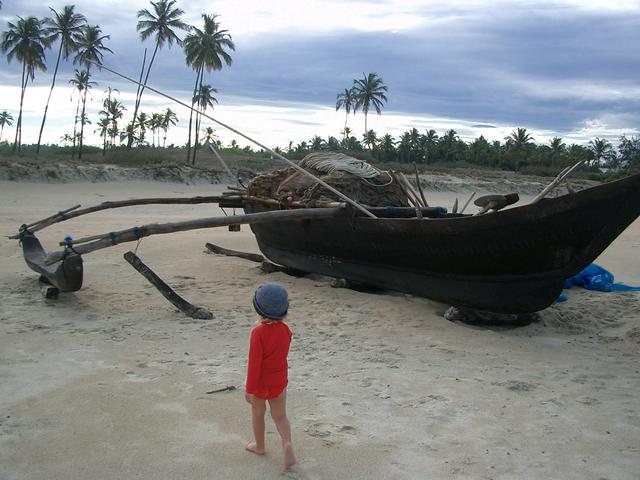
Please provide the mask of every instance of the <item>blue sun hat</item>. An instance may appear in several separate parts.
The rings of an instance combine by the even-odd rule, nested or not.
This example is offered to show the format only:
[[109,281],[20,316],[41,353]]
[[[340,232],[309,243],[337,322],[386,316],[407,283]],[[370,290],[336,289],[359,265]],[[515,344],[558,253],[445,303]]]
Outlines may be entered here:
[[289,304],[287,290],[281,284],[272,282],[261,284],[256,291],[253,300],[253,304],[255,309],[258,314],[266,318],[274,320],[281,320],[287,315]]

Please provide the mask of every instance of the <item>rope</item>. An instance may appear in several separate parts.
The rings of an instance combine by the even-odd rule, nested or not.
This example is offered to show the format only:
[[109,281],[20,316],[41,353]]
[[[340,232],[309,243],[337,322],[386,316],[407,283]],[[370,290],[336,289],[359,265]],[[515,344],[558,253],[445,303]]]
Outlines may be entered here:
[[[317,152],[307,155],[300,163],[300,167],[309,167],[326,174],[336,171],[344,171],[360,178],[366,183],[373,187],[384,187],[393,183],[393,179],[389,172],[381,170],[365,161],[361,160],[339,153],[329,153]],[[370,182],[368,179],[375,178],[382,175],[384,173],[390,178],[386,183],[380,184]]]

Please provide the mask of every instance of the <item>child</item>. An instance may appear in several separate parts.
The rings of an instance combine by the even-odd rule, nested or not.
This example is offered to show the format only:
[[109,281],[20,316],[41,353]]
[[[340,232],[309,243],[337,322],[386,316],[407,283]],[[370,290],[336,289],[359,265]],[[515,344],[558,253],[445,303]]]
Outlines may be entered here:
[[271,415],[282,440],[285,470],[296,464],[292,446],[290,425],[286,413],[286,387],[288,383],[288,366],[287,359],[292,333],[287,325],[283,320],[287,314],[289,304],[287,291],[282,285],[275,283],[265,283],[258,287],[253,298],[253,304],[258,316],[259,324],[251,330],[245,398],[252,407],[252,420],[255,442],[249,442],[245,449],[261,456],[265,453],[265,421],[266,401],[269,402]]

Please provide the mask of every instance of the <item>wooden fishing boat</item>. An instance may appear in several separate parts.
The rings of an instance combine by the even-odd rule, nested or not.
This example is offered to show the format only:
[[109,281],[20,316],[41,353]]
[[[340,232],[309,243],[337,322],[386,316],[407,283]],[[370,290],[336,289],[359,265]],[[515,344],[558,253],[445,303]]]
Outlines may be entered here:
[[[545,309],[559,297],[565,279],[572,277],[594,260],[640,215],[640,174],[552,199],[542,198],[563,181],[583,162],[566,169],[529,205],[500,210],[508,202],[493,198],[483,208],[484,215],[447,214],[443,209],[423,209],[418,195],[406,179],[392,177],[391,187],[402,190],[406,196],[397,207],[384,208],[367,206],[376,204],[358,199],[360,203],[312,173],[304,165],[295,163],[265,145],[188,104],[146,85],[148,89],[193,111],[253,143],[312,180],[309,193],[322,188],[334,194],[336,202],[324,202],[323,208],[314,200],[308,203],[293,201],[293,197],[257,198],[248,192],[220,198],[162,199],[140,199],[131,201],[109,202],[79,211],[79,205],[21,228],[13,238],[20,238],[27,265],[61,291],[77,291],[82,285],[82,254],[151,235],[202,228],[250,224],[262,252],[270,261],[298,271],[315,272],[356,282],[423,296],[455,306],[500,313],[529,313]],[[211,218],[160,225],[153,224],[61,243],[66,249],[47,255],[33,233],[54,223],[102,209],[153,203],[205,203],[244,208],[246,215]],[[99,63],[101,68],[138,85],[142,84]],[[415,208],[407,207],[412,197]],[[424,206],[423,193],[417,185]],[[366,180],[364,169],[359,174]]]
[[[640,215],[640,174],[620,180],[539,202],[482,215],[437,214],[438,210],[424,208],[422,220],[413,208],[371,208],[377,219],[348,211],[336,218],[250,225],[260,249],[272,262],[303,271],[317,273],[425,297],[456,306],[502,313],[527,313],[541,310],[552,304],[559,296],[565,279],[572,277],[597,258],[617,236]],[[244,208],[247,213],[265,212],[277,208],[245,201]]]
[[[448,214],[444,208],[368,207],[365,214],[343,203],[333,202],[330,208],[291,208],[297,205],[243,195],[181,199],[145,199],[111,202],[72,212],[79,206],[22,228],[19,235],[28,266],[61,291],[75,291],[81,288],[83,275],[81,254],[155,234],[249,223],[264,255],[272,262],[300,272],[314,272],[359,283],[426,297],[455,306],[500,313],[527,313],[541,310],[552,304],[559,296],[565,279],[574,276],[600,255],[618,235],[640,215],[640,174],[620,180],[538,202],[481,215]],[[103,209],[151,203],[198,203],[215,202],[222,206],[244,207],[245,214],[194,220],[163,225],[153,224],[67,242],[63,251],[47,254],[31,230],[38,230],[56,222]]]

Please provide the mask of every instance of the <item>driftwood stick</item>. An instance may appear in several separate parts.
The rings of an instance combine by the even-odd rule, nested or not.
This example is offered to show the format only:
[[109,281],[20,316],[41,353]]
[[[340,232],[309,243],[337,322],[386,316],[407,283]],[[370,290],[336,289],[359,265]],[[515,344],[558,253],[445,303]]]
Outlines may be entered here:
[[224,248],[208,242],[204,245],[209,251],[215,254],[220,254],[228,256],[232,256],[241,258],[249,260],[257,263],[261,263],[264,259],[262,255],[250,253],[241,252]]
[[579,167],[586,161],[582,160],[572,166],[566,168],[546,187],[531,201],[531,204],[535,204],[541,200],[549,193],[559,185],[575,171]]
[[[110,233],[104,234],[100,239],[74,247],[74,251],[79,254],[87,253],[126,242],[136,241],[147,236],[206,228],[221,227],[236,224],[267,223],[277,221],[296,221],[310,219],[316,219],[336,217],[344,213],[344,210],[337,208],[333,209],[327,208],[311,208],[309,209],[284,210],[220,217],[212,217],[181,222],[161,224],[150,224]],[[58,251],[49,254],[45,263],[50,265],[64,258],[64,252]]]
[[477,192],[473,192],[467,200],[464,205],[460,212],[461,214],[464,213],[465,210],[473,198],[475,197],[476,193]]
[[237,389],[237,387],[233,386],[228,386],[221,388],[205,392],[207,394],[213,394],[228,391],[233,391]]
[[[217,203],[224,198],[221,196],[196,196],[198,197],[178,198],[148,198],[119,201],[110,201],[101,203],[101,204],[72,212],[69,212],[79,207],[79,205],[35,223],[34,227],[29,229],[32,233],[43,229],[53,224],[74,218],[83,215],[107,209],[118,208],[141,205],[158,204],[188,204]],[[15,239],[20,238],[18,234],[8,238]]]
[[401,172],[400,175],[396,177],[395,173],[391,173],[392,178],[397,182],[403,192],[411,202],[414,206],[416,211],[416,217],[421,220],[423,217],[421,209],[420,202],[410,189],[408,182]]
[[390,174],[393,179],[398,185],[407,198],[411,205],[415,207],[419,207],[419,206],[415,201],[411,194],[409,192],[399,176],[394,172],[390,172]]
[[416,180],[416,184],[424,205],[425,207],[429,207],[421,185],[419,176],[418,171],[417,165],[414,161],[413,166],[414,164],[414,169]]
[[416,190],[410,182],[406,175],[405,174],[401,172],[400,175],[402,178],[407,188],[411,193],[417,202],[419,206],[423,207],[424,205],[419,195],[416,191]]
[[306,276],[309,272],[304,271],[300,270],[290,267],[278,265],[273,263],[266,259],[261,262],[260,268],[264,274],[269,274],[277,272],[281,272],[294,277],[301,277]]
[[181,311],[192,318],[205,320],[214,318],[211,312],[203,308],[195,306],[184,299],[180,296],[160,278],[132,252],[130,251],[124,254],[125,260],[130,264],[154,286],[172,304]]
[[413,198],[402,181],[399,175],[396,175],[396,172],[390,172],[391,176],[398,185],[402,191],[406,196],[411,205],[416,206],[417,206]]

